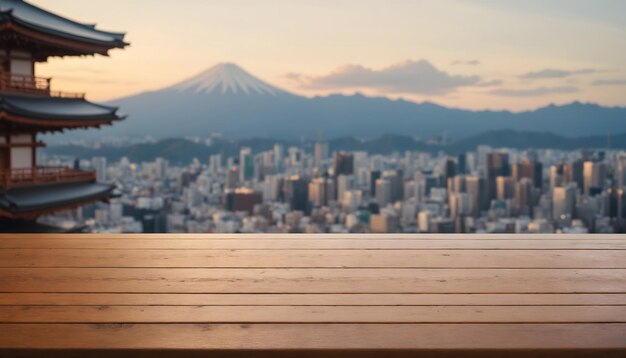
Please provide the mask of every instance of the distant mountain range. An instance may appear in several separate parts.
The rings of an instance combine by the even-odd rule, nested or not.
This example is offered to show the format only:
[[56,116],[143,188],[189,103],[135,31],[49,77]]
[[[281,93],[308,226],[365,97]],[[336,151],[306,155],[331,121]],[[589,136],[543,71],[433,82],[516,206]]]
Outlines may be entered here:
[[[330,151],[366,151],[370,153],[387,154],[394,152],[417,151],[437,152],[443,151],[453,155],[473,150],[479,145],[487,145],[497,148],[504,147],[520,149],[561,149],[566,150],[589,149],[603,149],[608,147],[610,139],[606,136],[593,136],[570,138],[549,133],[529,132],[520,132],[509,130],[488,132],[457,141],[445,146],[429,144],[417,141],[413,137],[397,135],[385,135],[371,140],[358,140],[352,137],[343,137],[329,141]],[[153,143],[117,147],[107,146],[96,149],[73,145],[51,146],[44,149],[45,153],[87,159],[97,156],[103,156],[114,162],[125,156],[136,162],[151,161],[158,157],[163,157],[174,163],[188,163],[195,158],[205,162],[210,154],[222,154],[226,156],[237,156],[241,147],[249,147],[255,152],[270,150],[276,142],[287,146],[296,146],[311,151],[315,141],[275,140],[261,139],[229,140],[223,139],[214,140],[210,146],[185,139],[166,139]],[[626,134],[621,134],[610,138],[611,147],[615,149],[626,149]]]
[[353,137],[358,138],[374,138],[386,133],[430,138],[446,132],[450,138],[460,139],[488,131],[508,129],[512,130],[549,132],[564,136],[602,135],[626,133],[626,108],[612,108],[577,102],[560,106],[551,105],[537,110],[518,113],[503,111],[473,111],[448,108],[427,102],[421,103],[383,98],[374,98],[361,95],[334,95],[310,98],[295,95],[259,80],[235,64],[220,64],[192,78],[161,90],[143,93],[113,101],[109,104],[120,106],[121,111],[129,115],[127,120],[97,131],[75,131],[51,138],[51,142],[71,139],[113,137],[142,138],[149,136],[159,139],[192,136],[205,137],[219,132],[228,138],[275,138],[280,139]]

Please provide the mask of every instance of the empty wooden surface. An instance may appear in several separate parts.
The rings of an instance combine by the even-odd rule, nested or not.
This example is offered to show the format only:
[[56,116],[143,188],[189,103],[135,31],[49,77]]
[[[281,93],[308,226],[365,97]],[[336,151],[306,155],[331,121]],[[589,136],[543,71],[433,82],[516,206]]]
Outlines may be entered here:
[[363,357],[416,356],[534,357],[543,356],[626,356],[626,237],[617,235],[462,236],[342,235],[79,235],[0,235],[0,358],[9,357],[208,356],[354,356]]

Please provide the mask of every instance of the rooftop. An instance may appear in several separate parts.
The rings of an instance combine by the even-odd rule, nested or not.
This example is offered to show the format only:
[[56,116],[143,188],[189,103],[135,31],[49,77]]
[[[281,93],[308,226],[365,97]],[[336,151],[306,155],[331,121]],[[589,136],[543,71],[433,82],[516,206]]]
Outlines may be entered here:
[[0,187],[0,216],[4,216],[24,218],[36,217],[54,210],[60,210],[64,208],[73,208],[86,203],[108,199],[116,187],[112,185],[91,182],[85,182],[83,177],[79,177],[75,183],[71,183],[64,182],[60,184],[21,187],[5,190]]
[[4,94],[0,93],[0,115],[4,115],[4,119],[10,121],[26,125],[30,125],[56,128],[71,127],[85,127],[109,124],[114,121],[123,119],[125,117],[117,114],[118,108],[93,103],[83,98],[71,98],[16,94]]
[[[52,13],[21,0],[0,0],[0,31],[14,31],[28,38],[52,44],[51,38],[61,38],[68,41],[65,45],[56,44],[59,48],[66,47],[66,51],[70,48],[74,51],[81,51],[75,45],[88,45],[93,52],[105,54],[111,48],[122,48],[128,45],[124,40],[125,34],[121,33],[98,30],[95,25],[79,23]],[[73,53],[59,53],[59,55],[69,55]]]
[[622,235],[554,235],[494,236],[432,235],[412,236],[390,235],[87,235],[4,235],[0,237],[0,355],[61,356],[95,355],[103,357],[125,354],[168,357],[201,356],[213,353],[223,356],[343,356],[392,357],[396,356],[459,357],[625,356],[626,344],[626,237]]

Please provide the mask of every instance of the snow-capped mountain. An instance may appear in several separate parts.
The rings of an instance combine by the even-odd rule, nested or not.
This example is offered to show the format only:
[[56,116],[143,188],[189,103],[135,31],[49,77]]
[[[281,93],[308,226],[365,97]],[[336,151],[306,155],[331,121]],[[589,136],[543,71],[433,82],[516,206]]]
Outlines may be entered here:
[[255,77],[237,65],[232,63],[222,63],[216,65],[201,73],[189,79],[169,87],[169,90],[181,92],[206,93],[218,92],[224,94],[229,92],[233,94],[244,94],[248,95],[255,94],[277,96],[288,92],[270,85]]
[[371,138],[386,134],[399,134],[428,138],[446,132],[451,139],[460,139],[488,131],[508,129],[523,131],[542,131],[567,136],[601,135],[626,133],[626,109],[605,107],[577,102],[562,106],[550,106],[534,111],[515,113],[504,111],[472,111],[448,108],[433,104],[368,97],[361,95],[334,95],[310,98],[295,95],[260,80],[234,64],[220,64],[184,81],[157,91],[142,93],[110,102],[129,115],[127,119],[111,127],[104,127],[99,131],[74,131],[49,139],[50,143],[80,138],[85,139],[106,137],[163,138],[195,136],[202,137],[218,133],[230,138],[261,137],[283,139],[350,136],[360,138]]

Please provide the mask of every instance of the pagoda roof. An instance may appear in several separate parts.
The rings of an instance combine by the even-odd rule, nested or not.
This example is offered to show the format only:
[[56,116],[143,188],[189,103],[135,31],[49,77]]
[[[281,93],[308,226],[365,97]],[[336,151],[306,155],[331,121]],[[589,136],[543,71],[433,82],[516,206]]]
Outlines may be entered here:
[[11,217],[35,217],[59,210],[68,209],[73,208],[88,203],[107,199],[111,197],[115,189],[114,185],[105,184],[104,183],[78,183],[16,188],[4,191],[0,188],[0,215]]
[[0,94],[0,119],[25,125],[56,128],[88,127],[109,124],[113,121],[120,120],[125,117],[118,114],[118,108],[93,103],[82,98],[67,98],[46,96],[26,95]]
[[[0,0],[0,25],[14,25],[11,29],[28,37],[38,38],[37,33],[54,39],[64,39],[70,41],[68,46],[74,50],[64,53],[53,53],[49,55],[75,55],[99,53],[106,54],[109,49],[120,48],[130,45],[124,41],[125,33],[111,32],[99,30],[92,24],[84,24],[60,16],[35,6],[23,0]],[[89,47],[81,49],[75,48],[78,43]],[[46,38],[40,38],[44,43]]]

